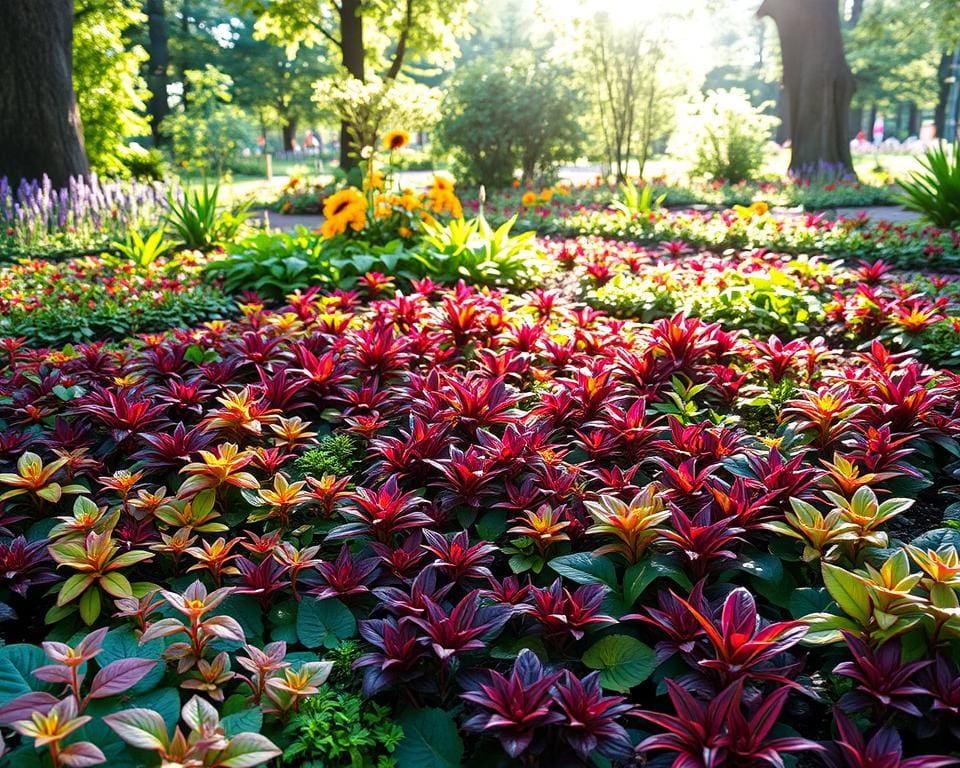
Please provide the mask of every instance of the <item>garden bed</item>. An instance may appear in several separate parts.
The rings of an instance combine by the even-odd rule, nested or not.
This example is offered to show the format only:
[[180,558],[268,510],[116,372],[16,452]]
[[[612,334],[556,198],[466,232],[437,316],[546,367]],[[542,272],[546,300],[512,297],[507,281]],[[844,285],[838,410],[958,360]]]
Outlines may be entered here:
[[[912,229],[888,229],[881,260],[816,256],[842,230],[845,245],[869,231],[861,223],[815,221],[804,230],[778,225],[757,209],[706,216],[586,212],[563,227],[612,234],[536,241],[479,223],[425,224],[421,234],[389,238],[390,226],[409,226],[421,204],[455,210],[452,188],[437,184],[426,197],[394,200],[383,216],[348,230],[365,212],[360,192],[345,193],[340,233],[250,237],[208,257],[186,252],[139,267],[115,259],[23,264],[3,271],[7,338],[0,345],[0,653],[0,727],[10,751],[0,765],[35,767],[97,753],[119,768],[195,758],[207,765],[454,766],[669,764],[678,752],[693,761],[715,748],[718,765],[752,765],[778,752],[787,764],[845,766],[882,742],[893,766],[926,751],[954,752],[959,651],[957,486],[960,428],[960,288],[948,274],[910,272]],[[75,330],[68,347],[42,333],[97,325],[103,312],[123,323],[94,343]],[[204,317],[164,313],[167,299],[195,291],[215,303]],[[925,232],[926,243],[951,243],[952,234]],[[138,326],[132,306],[156,321]],[[176,723],[189,739],[170,740]]]

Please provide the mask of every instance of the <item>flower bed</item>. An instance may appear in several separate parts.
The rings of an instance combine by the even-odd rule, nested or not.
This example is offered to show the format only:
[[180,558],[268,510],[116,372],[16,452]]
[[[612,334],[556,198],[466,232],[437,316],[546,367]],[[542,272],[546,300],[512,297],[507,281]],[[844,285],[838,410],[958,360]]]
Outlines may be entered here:
[[719,255],[698,251],[678,240],[653,248],[583,236],[577,239],[545,241],[547,255],[575,276],[580,296],[593,306],[623,317],[649,321],[682,312],[733,330],[744,329],[757,336],[774,333],[787,338],[825,336],[837,345],[865,348],[878,338],[898,349],[914,351],[935,365],[960,365],[960,279],[898,271],[882,261],[847,266],[818,257],[794,256],[759,250]]
[[148,266],[137,266],[131,261],[105,256],[91,256],[54,263],[38,259],[27,260],[0,268],[0,335],[18,337],[33,345],[52,346],[79,341],[121,339],[134,334],[190,326],[205,320],[227,317],[235,305],[218,287],[202,282],[200,272],[208,258],[196,252],[182,252],[170,260],[160,258]]
[[15,189],[5,177],[0,177],[0,260],[11,260],[23,257],[47,257],[94,253],[109,249],[114,241],[123,241],[129,230],[142,228],[147,222],[154,223],[166,207],[166,190],[161,183],[101,182],[94,176],[88,181],[72,179],[69,187],[55,190],[48,178],[30,182],[24,180]]
[[[0,647],[0,727],[11,749],[8,765],[37,765],[37,753],[60,765],[189,763],[253,767],[285,753],[284,764],[447,766],[622,764],[663,752],[685,764],[750,765],[803,751],[813,764],[864,765],[879,750],[891,765],[948,765],[947,759],[903,757],[951,749],[958,697],[960,534],[939,491],[955,481],[960,425],[960,377],[885,347],[876,337],[907,300],[872,267],[834,271],[819,262],[753,255],[737,270],[729,257],[656,254],[590,241],[549,246],[580,275],[606,260],[620,274],[687,289],[698,271],[713,285],[726,276],[782,270],[819,297],[824,313],[850,331],[865,316],[854,352],[846,339],[786,338],[741,331],[733,314],[713,324],[663,306],[653,324],[613,317],[543,287],[525,294],[414,281],[412,291],[374,300],[374,280],[351,292],[307,290],[274,312],[247,300],[242,317],[146,337],[110,349],[85,343],[55,354],[7,341],[0,357],[0,487],[4,533],[0,566],[7,646]],[[890,299],[873,310],[846,288],[848,278]]]
[[677,241],[712,250],[763,248],[786,253],[823,254],[843,258],[849,261],[883,259],[901,268],[956,270],[960,264],[960,231],[940,229],[917,223],[905,224],[873,223],[866,217],[831,219],[818,215],[779,218],[766,213],[758,215],[745,208],[741,212],[730,210],[718,212],[662,211],[630,215],[613,211],[584,213],[570,217],[562,229],[564,233],[594,235],[606,238],[651,243]]

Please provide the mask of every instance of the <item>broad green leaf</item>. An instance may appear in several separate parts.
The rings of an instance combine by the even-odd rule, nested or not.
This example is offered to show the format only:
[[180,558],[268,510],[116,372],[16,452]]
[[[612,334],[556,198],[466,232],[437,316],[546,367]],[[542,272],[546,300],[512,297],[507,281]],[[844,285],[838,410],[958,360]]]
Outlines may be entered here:
[[450,714],[438,709],[428,708],[426,709],[408,709],[401,715],[399,722],[404,732],[404,737],[397,747],[393,755],[399,768],[458,768],[461,764],[464,748],[455,723]]
[[602,584],[614,589],[618,587],[615,567],[611,560],[603,556],[595,557],[591,552],[580,552],[555,558],[549,561],[548,565],[558,574],[578,584]]
[[333,649],[338,647],[342,641],[352,637],[356,631],[356,621],[352,613],[339,600],[333,599],[319,600],[305,599],[300,603],[297,619],[297,634],[302,644],[311,649],[322,647]]
[[40,647],[27,644],[15,644],[0,648],[0,705],[4,705],[21,695],[34,691],[46,691],[51,690],[55,687],[43,682],[31,675],[31,670],[50,662]]
[[582,660],[587,667],[600,671],[600,681],[603,687],[619,692],[627,692],[634,686],[646,680],[656,668],[656,658],[653,650],[635,638],[625,635],[611,635],[601,639],[585,652]]

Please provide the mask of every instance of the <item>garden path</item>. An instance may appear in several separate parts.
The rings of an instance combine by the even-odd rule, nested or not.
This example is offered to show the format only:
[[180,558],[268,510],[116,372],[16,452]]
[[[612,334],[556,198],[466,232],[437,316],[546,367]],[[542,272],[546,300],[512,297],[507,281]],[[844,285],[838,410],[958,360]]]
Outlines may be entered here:
[[[254,212],[254,219],[258,222],[262,222],[266,216],[271,228],[286,231],[294,231],[299,225],[311,230],[319,228],[324,218],[320,215],[286,215],[260,209]],[[899,223],[913,221],[919,218],[918,214],[896,206],[874,206],[858,208],[840,208],[836,210],[836,216],[851,218],[858,216],[864,210],[872,220],[883,220]],[[789,209],[775,209],[772,214],[785,217],[805,215],[802,211]]]

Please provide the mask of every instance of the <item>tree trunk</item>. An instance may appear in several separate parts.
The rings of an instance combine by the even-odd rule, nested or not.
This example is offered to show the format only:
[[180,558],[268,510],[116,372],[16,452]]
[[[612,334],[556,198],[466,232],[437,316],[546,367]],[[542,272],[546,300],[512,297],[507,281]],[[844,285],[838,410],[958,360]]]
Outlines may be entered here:
[[951,84],[948,80],[951,70],[954,55],[953,51],[942,54],[938,68],[937,78],[938,88],[938,99],[934,115],[936,134],[938,138],[944,136],[946,124],[946,114]]
[[[365,80],[365,53],[363,37],[362,19],[360,15],[361,0],[342,0],[339,13],[340,23],[342,64],[349,74],[361,81]],[[353,147],[354,141],[347,122],[342,122],[340,134],[340,167],[344,170],[350,170],[358,164],[356,153],[359,148]]]
[[148,104],[148,109],[153,145],[157,147],[164,143],[160,125],[169,112],[167,92],[169,58],[168,31],[165,13],[164,0],[146,0],[145,10],[148,22],[149,46],[149,65],[148,86],[151,94]]
[[855,138],[863,128],[864,109],[862,105],[860,105],[851,109],[850,124],[848,135],[851,140]]
[[845,58],[840,27],[839,7],[836,0],[765,0],[758,11],[760,17],[769,16],[776,22],[781,43],[783,66],[783,81],[791,124],[792,155],[789,170],[792,175],[805,179],[816,177],[855,177],[850,150],[848,131],[850,106],[855,87],[855,80]]
[[907,131],[908,137],[919,137],[920,129],[919,109],[917,103],[911,100],[908,105],[908,120]]
[[84,150],[80,118],[72,81],[73,0],[6,0],[0,27],[0,176],[8,176],[14,184],[21,178],[34,179],[47,174],[55,186],[66,186],[71,176],[89,175],[89,166]]
[[847,20],[847,24],[848,28],[853,28],[858,24],[863,12],[864,0],[853,0],[849,16]]
[[283,150],[286,152],[292,152],[295,148],[296,134],[298,121],[295,116],[289,116],[286,120],[282,128],[282,134]]
[[791,132],[789,107],[784,88],[781,84],[777,92],[776,104],[775,109],[776,115],[780,118],[780,122],[776,129],[775,136],[776,143],[782,145],[791,138]]

